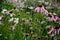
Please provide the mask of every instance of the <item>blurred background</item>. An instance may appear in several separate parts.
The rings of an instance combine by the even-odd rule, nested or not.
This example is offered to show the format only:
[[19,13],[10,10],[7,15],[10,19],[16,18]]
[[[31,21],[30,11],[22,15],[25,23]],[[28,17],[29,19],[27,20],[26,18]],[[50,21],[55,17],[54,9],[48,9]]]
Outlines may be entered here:
[[[43,13],[40,12],[38,13],[34,11],[36,7],[38,7],[41,3],[48,12],[49,14],[50,12],[55,13],[60,19],[60,0],[0,0],[0,40],[60,40],[60,33],[58,34],[56,33],[52,34],[48,34],[48,33],[50,29],[48,30],[47,31],[46,26],[50,26],[49,27],[51,26],[51,28],[56,28],[54,27],[59,26],[60,28],[59,24],[60,26],[60,21],[59,20],[57,21],[56,22],[47,20],[48,16],[43,14]],[[51,17],[50,14],[49,16]]]

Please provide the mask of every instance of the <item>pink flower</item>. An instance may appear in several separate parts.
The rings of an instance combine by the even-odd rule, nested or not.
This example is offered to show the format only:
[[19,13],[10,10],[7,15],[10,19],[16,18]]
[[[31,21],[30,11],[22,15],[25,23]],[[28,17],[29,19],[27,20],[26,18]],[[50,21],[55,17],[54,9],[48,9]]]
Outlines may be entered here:
[[35,9],[35,12],[42,12],[43,14],[47,14],[48,12],[44,7],[44,6],[40,7],[36,7]]
[[44,6],[43,6],[39,8],[41,9],[41,11],[45,10]]
[[48,14],[48,11],[47,10],[43,10],[44,15],[45,14]]
[[56,29],[53,28],[47,33],[50,34]]
[[35,10],[35,12],[40,12],[40,7],[36,7]]
[[48,12],[44,7],[43,5],[41,8],[40,8],[42,13],[45,14],[49,13]]
[[49,19],[48,20],[56,22],[58,19],[59,21],[59,17],[55,15],[48,14]]
[[54,21],[57,21],[58,19],[57,15],[54,19]]
[[40,12],[41,10],[41,13],[44,9],[45,10],[44,6],[40,7],[36,7],[35,10],[36,12]]
[[51,20],[55,22],[59,19],[58,18],[57,16],[54,17],[53,15],[51,19],[53,19]]

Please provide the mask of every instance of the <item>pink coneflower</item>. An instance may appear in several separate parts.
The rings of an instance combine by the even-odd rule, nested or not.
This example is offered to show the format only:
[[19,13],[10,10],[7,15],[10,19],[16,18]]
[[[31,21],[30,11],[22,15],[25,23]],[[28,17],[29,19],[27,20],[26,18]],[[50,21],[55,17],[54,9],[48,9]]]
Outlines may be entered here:
[[53,28],[47,33],[50,34],[56,29]]
[[40,7],[41,12],[42,11],[46,10],[45,9],[44,6]]
[[39,12],[43,10],[44,8],[44,6],[42,4],[40,5],[39,6],[35,8],[35,12]]
[[59,18],[56,14],[48,14],[49,19],[48,20],[55,22],[60,19]]
[[35,12],[40,12],[40,7],[36,7],[35,10]]
[[45,14],[48,14],[48,11],[47,10],[43,10],[44,15]]
[[43,7],[45,6],[40,5],[40,6],[35,8],[35,12],[42,12],[43,14],[47,14],[49,12]]
[[56,16],[52,16],[51,20],[52,18],[52,21],[56,22],[58,19],[58,17]]

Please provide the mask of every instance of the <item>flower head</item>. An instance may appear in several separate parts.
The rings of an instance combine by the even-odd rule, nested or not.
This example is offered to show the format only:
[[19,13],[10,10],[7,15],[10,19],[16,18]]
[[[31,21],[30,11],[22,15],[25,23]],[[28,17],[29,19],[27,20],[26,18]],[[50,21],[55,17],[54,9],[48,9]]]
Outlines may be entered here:
[[7,11],[8,10],[4,9],[2,11],[3,15],[5,13],[7,13]]
[[40,12],[40,7],[36,7],[35,10],[35,12]]
[[56,29],[53,28],[47,33],[50,34]]

